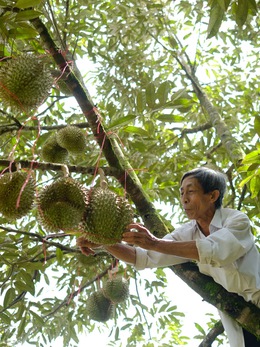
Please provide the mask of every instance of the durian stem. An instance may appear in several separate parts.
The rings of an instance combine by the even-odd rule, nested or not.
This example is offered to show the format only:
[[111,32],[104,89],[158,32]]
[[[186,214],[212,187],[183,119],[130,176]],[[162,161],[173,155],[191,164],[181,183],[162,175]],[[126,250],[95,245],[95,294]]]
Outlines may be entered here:
[[61,169],[62,167],[62,171],[64,175],[64,177],[69,177],[70,173],[69,172],[68,166],[66,165],[62,165]]
[[99,167],[98,172],[100,176],[100,187],[103,189],[107,189],[108,185],[105,174],[104,173],[103,169],[100,168]]

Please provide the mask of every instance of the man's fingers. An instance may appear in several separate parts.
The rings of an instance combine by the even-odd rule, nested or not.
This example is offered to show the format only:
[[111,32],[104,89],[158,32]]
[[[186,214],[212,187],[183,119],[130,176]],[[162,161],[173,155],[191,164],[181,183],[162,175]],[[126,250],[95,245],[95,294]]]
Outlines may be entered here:
[[147,231],[147,228],[141,224],[137,223],[132,223],[128,225],[126,229],[128,230],[135,229],[138,231]]
[[80,247],[82,253],[87,256],[93,254],[95,254],[95,252],[91,249],[87,247]]

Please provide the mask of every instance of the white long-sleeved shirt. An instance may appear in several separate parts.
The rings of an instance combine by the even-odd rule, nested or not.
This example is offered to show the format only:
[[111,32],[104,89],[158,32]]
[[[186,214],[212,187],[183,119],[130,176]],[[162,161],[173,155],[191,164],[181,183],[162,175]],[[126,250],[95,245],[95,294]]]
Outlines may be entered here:
[[[206,237],[200,230],[195,220],[186,223],[170,234],[166,235],[164,239],[176,241],[187,241],[196,240],[199,257],[197,264],[201,273],[211,276],[215,281],[223,286],[227,291],[236,293],[240,295],[247,301],[253,302],[256,306],[260,307],[260,254],[254,242],[254,238],[251,232],[250,222],[247,216],[243,213],[232,209],[223,208],[217,209],[209,227],[210,235]],[[146,268],[162,267],[179,264],[191,260],[153,251],[149,251],[136,247],[136,262],[135,267],[139,270]],[[242,330],[237,323],[229,318],[225,314],[221,313],[221,318],[229,339],[230,347],[244,347],[244,342]]]

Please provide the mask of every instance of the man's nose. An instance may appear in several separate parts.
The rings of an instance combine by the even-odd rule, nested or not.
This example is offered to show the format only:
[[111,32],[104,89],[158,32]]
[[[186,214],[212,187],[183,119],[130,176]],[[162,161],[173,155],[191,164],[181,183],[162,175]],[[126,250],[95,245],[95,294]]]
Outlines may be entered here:
[[181,197],[182,202],[184,203],[188,202],[188,195],[184,193],[183,193]]

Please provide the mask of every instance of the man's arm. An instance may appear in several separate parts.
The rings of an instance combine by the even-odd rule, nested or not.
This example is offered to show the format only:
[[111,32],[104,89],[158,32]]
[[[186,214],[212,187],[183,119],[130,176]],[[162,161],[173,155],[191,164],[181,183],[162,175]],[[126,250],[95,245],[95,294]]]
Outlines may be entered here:
[[130,224],[128,229],[136,229],[137,232],[130,231],[123,234],[123,241],[130,244],[140,247],[144,249],[154,251],[165,254],[170,255],[178,256],[179,257],[186,258],[194,260],[199,260],[199,255],[198,250],[196,245],[196,241],[190,240],[192,241],[176,241],[165,239],[158,239],[152,234],[143,226],[139,224]]
[[129,245],[121,244],[115,244],[117,245],[109,246],[104,246],[103,248],[112,255],[116,258],[125,262],[129,264],[135,265],[136,261],[136,255],[135,248]]
[[119,244],[111,245],[111,246],[95,244],[89,241],[83,237],[79,237],[77,240],[77,244],[80,248],[81,252],[87,256],[92,255],[90,254],[95,254],[95,249],[101,248],[105,249],[105,250],[116,258],[121,260],[127,263],[134,265],[136,261],[136,255],[135,248],[129,245],[123,244]]

